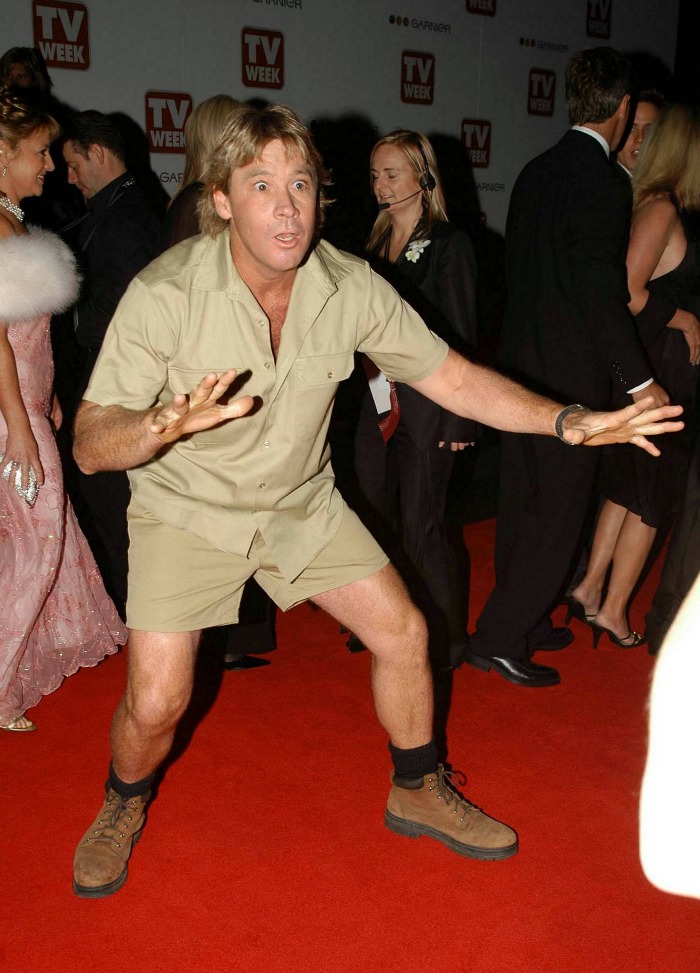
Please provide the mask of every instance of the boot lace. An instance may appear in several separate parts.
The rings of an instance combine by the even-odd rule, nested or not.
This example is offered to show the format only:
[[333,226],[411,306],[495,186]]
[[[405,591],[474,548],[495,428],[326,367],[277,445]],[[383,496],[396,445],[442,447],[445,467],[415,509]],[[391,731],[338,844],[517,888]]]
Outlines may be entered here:
[[134,819],[132,813],[137,810],[136,799],[124,799],[113,791],[107,797],[103,811],[96,822],[96,827],[93,832],[93,837],[88,838],[86,843],[103,842],[112,842],[118,848],[122,848],[122,843],[127,836],[129,825]]
[[466,784],[466,776],[461,771],[448,770],[440,763],[435,777],[431,774],[428,778],[428,789],[431,793],[436,790],[438,799],[444,801],[446,808],[453,804],[452,814],[460,814],[460,821],[464,821],[467,814],[479,811],[478,807],[464,798],[457,789],[455,784],[461,787]]

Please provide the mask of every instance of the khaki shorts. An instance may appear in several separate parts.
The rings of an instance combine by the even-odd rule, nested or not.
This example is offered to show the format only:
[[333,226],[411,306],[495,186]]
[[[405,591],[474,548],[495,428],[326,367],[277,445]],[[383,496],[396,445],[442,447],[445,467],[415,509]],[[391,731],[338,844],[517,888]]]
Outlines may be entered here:
[[328,544],[292,583],[282,576],[260,534],[256,534],[249,556],[243,557],[222,551],[187,531],[165,524],[132,499],[129,509],[129,533],[130,537],[127,618],[128,627],[135,630],[157,632],[185,632],[237,622],[243,585],[252,576],[283,611],[326,591],[366,578],[386,565],[388,558],[354,513],[346,505],[338,531]]

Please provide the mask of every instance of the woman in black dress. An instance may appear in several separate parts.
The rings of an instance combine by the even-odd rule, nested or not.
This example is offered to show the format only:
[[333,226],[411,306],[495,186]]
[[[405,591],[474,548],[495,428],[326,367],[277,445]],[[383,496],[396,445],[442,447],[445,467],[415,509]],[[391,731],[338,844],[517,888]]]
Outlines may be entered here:
[[[442,665],[459,660],[466,643],[466,613],[469,586],[444,523],[446,496],[456,452],[475,442],[476,424],[446,411],[404,384],[385,390],[381,400],[382,375],[370,377],[370,389],[364,396],[356,438],[355,469],[366,508],[358,511],[374,534],[388,547],[430,625],[432,658]],[[371,152],[370,179],[379,210],[367,246],[373,267],[389,281],[435,332],[460,351],[473,350],[476,342],[476,275],[474,251],[468,234],[449,223],[434,152],[428,138],[416,132],[396,130],[378,141]],[[395,527],[400,541],[391,543]],[[398,492],[398,514],[393,503]]]
[[[700,246],[696,237],[688,231],[685,214],[700,208],[700,109],[678,104],[665,109],[653,124],[633,175],[633,217],[627,261],[630,305],[657,381],[665,388],[674,404],[684,405],[685,432],[659,442],[661,456],[657,459],[626,446],[616,447],[603,460],[602,491],[606,499],[600,513],[587,574],[572,592],[571,612],[590,622],[594,629],[594,645],[604,631],[613,643],[626,648],[644,643],[644,638],[631,630],[627,619],[627,605],[650,551],[659,526],[677,511],[687,474],[691,420],[700,358]],[[601,604],[605,577],[612,564],[608,589]]]

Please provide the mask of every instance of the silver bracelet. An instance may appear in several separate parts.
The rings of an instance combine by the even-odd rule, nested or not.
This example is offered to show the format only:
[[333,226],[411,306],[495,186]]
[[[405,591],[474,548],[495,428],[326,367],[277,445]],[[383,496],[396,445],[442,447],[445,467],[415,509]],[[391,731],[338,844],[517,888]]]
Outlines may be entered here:
[[564,438],[564,420],[570,415],[578,411],[588,414],[590,410],[581,404],[572,404],[563,409],[557,416],[555,420],[555,433],[558,439],[565,444],[571,446],[581,445],[579,443],[570,442]]
[[[28,473],[28,484],[26,488],[22,488],[22,465],[15,461],[10,461],[5,466],[0,474],[1,477],[13,486],[16,493],[32,508],[36,501],[39,491],[39,487],[33,467],[29,464]],[[5,454],[0,454],[0,465],[4,461]]]

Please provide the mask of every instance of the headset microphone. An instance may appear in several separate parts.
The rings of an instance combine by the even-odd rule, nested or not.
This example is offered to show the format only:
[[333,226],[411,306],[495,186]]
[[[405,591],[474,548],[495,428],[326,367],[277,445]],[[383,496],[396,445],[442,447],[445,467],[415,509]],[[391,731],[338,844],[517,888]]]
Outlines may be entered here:
[[419,181],[421,188],[427,192],[431,192],[436,186],[436,181],[429,167],[429,164],[424,149],[418,136],[416,133],[416,144],[423,162],[424,172]]
[[423,187],[412,194],[399,200],[396,200],[392,202],[386,202],[378,204],[378,210],[383,211],[389,209],[391,206],[396,205],[414,197],[420,194],[423,190]]

